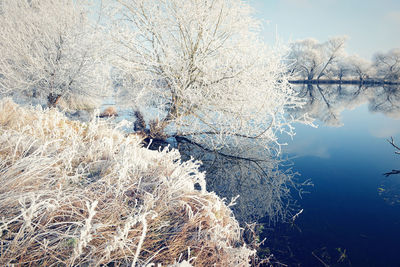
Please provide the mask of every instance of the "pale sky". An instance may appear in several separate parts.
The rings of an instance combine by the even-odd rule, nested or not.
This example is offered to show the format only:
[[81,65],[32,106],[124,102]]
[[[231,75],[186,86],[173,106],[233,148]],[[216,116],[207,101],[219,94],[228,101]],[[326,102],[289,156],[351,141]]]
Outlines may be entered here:
[[322,42],[333,36],[344,35],[348,35],[347,47],[346,51],[350,54],[358,54],[363,57],[370,60],[375,52],[385,52],[395,47],[400,48],[400,0],[249,0],[250,4],[255,8],[257,17],[269,22],[269,26],[265,26],[263,33],[264,38],[267,42],[274,40],[276,27],[278,34],[284,41],[303,39],[310,37],[314,38]]

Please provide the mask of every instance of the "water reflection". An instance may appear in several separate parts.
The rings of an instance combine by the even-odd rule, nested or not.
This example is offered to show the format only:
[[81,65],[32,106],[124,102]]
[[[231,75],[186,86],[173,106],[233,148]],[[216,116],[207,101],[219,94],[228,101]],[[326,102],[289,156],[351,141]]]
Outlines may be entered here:
[[325,124],[325,125],[338,127],[343,125],[341,114],[344,110],[349,109],[351,110],[367,102],[369,111],[374,112],[382,113],[387,116],[394,118],[400,118],[400,87],[397,85],[388,85],[376,87],[361,85],[318,85],[307,84],[309,85],[298,86],[297,89],[300,97],[306,101],[306,105],[302,108],[292,112],[297,113],[307,113]]
[[[243,151],[232,149],[218,152],[212,151],[183,140],[178,140],[178,147],[184,159],[194,158],[203,162],[202,168],[206,173],[208,190],[214,191],[220,196],[225,197],[228,201],[239,195],[236,205],[232,207],[237,218],[242,222],[250,222],[258,220],[266,215],[272,220],[291,218],[298,207],[290,200],[292,196],[297,196],[298,191],[302,192],[309,183],[300,180],[288,165],[288,162],[272,156],[259,155],[257,151]],[[292,110],[290,115],[299,117],[306,113],[320,121],[324,126],[337,127],[343,126],[342,113],[346,110],[351,110],[368,103],[368,111],[383,114],[390,117],[400,118],[400,87],[390,86],[381,87],[326,85],[305,85],[296,88],[299,94],[307,104],[302,109]],[[309,156],[321,158],[327,160],[331,159],[332,148],[335,144],[331,144],[325,140],[313,139],[311,133],[308,138],[299,140],[295,137],[293,142],[287,147],[286,152],[296,156]],[[373,132],[379,130],[375,135],[381,135],[400,131],[399,125],[387,125],[381,127],[371,124],[366,124],[365,127],[372,127]],[[367,131],[358,126],[360,131]],[[307,126],[307,132],[311,127]]]
[[326,264],[330,266],[398,266],[398,241],[400,237],[400,175],[382,175],[393,169],[398,169],[400,158],[393,153],[393,147],[385,141],[393,135],[395,141],[400,142],[400,90],[398,86],[372,87],[362,86],[318,85],[306,86],[296,87],[300,95],[304,98],[306,105],[301,109],[293,111],[296,115],[307,114],[317,119],[318,129],[297,125],[294,140],[288,140],[287,153],[294,157],[294,169],[313,181],[314,187],[310,194],[304,197],[299,203],[304,211],[295,222],[298,228],[283,224],[265,231],[263,237],[268,238],[265,248],[271,251],[284,263],[290,266],[318,266]]
[[291,201],[291,196],[294,192],[301,194],[303,189],[310,184],[307,181],[299,182],[300,180],[292,170],[286,166],[284,161],[275,157],[267,157],[265,154],[261,156],[256,153],[251,156],[236,149],[215,152],[183,140],[178,140],[178,147],[184,159],[192,157],[202,161],[202,170],[206,171],[207,189],[215,192],[220,196],[225,198],[229,201],[237,196],[236,205],[232,206],[235,216],[241,223],[250,222],[254,222],[267,215],[270,221],[275,221],[284,220],[292,216],[292,211],[295,211],[296,206]]

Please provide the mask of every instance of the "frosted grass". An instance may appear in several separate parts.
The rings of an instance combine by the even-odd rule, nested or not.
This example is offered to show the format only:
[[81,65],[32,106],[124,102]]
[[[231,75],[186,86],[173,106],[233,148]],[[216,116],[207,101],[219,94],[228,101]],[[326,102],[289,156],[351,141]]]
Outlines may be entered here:
[[[88,123],[71,121],[55,109],[23,108],[8,99],[0,101],[0,236],[0,265],[89,265],[94,266],[111,263],[119,265],[180,264],[234,266],[247,266],[250,258],[255,252],[244,245],[241,239],[241,230],[231,211],[223,201],[213,193],[206,192],[204,174],[198,171],[199,162],[191,161],[181,162],[179,153],[175,150],[151,151],[141,146],[139,137],[133,134],[127,135],[118,129],[123,125],[112,126],[109,122],[94,118]],[[201,184],[201,190],[194,190],[195,184]]]

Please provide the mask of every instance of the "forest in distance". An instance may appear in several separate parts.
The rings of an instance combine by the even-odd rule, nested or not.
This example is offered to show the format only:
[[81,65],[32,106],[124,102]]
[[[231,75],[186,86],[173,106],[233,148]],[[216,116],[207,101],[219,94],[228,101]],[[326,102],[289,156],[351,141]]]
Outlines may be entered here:
[[289,53],[288,58],[289,72],[293,75],[291,79],[291,83],[331,83],[354,84],[368,84],[372,85],[389,84],[400,84],[400,48],[394,48],[385,53],[379,52],[374,55],[372,61],[363,58],[356,54],[350,56],[346,51],[346,37],[334,37],[324,42],[320,42],[312,38],[295,41],[289,44]]

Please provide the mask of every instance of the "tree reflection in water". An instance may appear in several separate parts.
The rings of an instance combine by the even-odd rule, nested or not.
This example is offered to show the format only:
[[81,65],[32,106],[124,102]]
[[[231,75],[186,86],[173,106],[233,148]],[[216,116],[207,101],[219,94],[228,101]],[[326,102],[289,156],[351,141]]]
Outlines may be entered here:
[[[295,112],[297,116],[303,113],[307,113],[312,117],[317,119],[326,125],[335,127],[339,127],[343,125],[340,115],[345,109],[353,109],[363,104],[368,103],[368,108],[370,112],[376,113],[380,113],[392,118],[400,118],[400,85],[394,85],[375,86],[359,85],[346,86],[338,85],[313,85],[309,84],[297,87],[299,94],[307,103],[304,108],[298,109]],[[393,175],[400,173],[400,170],[396,169],[384,173],[386,177],[378,188],[379,195],[390,205],[400,204],[400,177]],[[395,144],[393,138],[389,142],[396,150],[396,154],[400,153],[399,147]]]
[[[216,152],[183,137],[177,137],[178,147],[184,159],[194,158],[203,162],[203,169],[206,173],[208,190],[214,191],[229,201],[239,195],[240,197],[236,200],[237,204],[232,207],[236,216],[241,222],[254,222],[267,215],[270,222],[287,221],[298,211],[293,196],[298,193],[301,195],[311,183],[307,181],[300,181],[299,176],[290,167],[288,161],[283,160],[275,155],[265,155],[265,150],[257,151],[257,145],[243,147],[254,149],[243,151],[235,148],[227,149]],[[339,127],[343,125],[340,114],[347,109],[353,109],[368,102],[368,109],[372,112],[379,112],[391,117],[400,117],[400,90],[398,86],[388,85],[377,87],[358,85],[310,85],[297,86],[298,93],[306,103],[302,108],[289,111],[289,115],[300,117],[307,114],[329,126]]]
[[400,118],[400,89],[399,85],[370,86],[366,85],[341,85],[335,84],[331,85],[307,84],[297,87],[298,94],[308,103],[304,107],[296,109],[292,115],[296,115],[308,113],[312,117],[319,120],[328,126],[334,126],[338,127],[343,125],[340,115],[345,109],[353,109],[367,102],[369,111],[374,112],[382,113],[387,116],[394,118]]
[[[202,170],[206,171],[207,189],[215,192],[220,196],[226,198],[228,202],[238,196],[236,200],[236,205],[231,206],[235,215],[241,223],[247,223],[256,221],[267,215],[269,222],[285,221],[298,211],[294,200],[291,196],[295,192],[301,195],[305,187],[310,185],[310,181],[304,181],[300,182],[298,175],[292,171],[287,161],[281,159],[275,156],[267,156],[258,152],[256,146],[254,146],[254,151],[247,150],[246,152],[233,149],[229,150],[213,151],[192,142],[188,139],[182,138],[178,138],[178,148],[182,155],[183,159],[188,159],[191,157],[202,161]],[[264,154],[266,150],[262,150]]]

